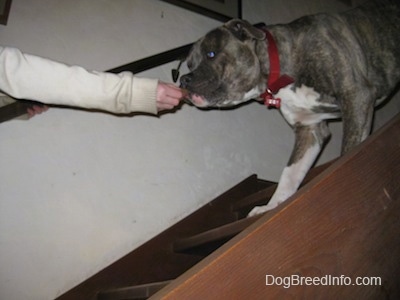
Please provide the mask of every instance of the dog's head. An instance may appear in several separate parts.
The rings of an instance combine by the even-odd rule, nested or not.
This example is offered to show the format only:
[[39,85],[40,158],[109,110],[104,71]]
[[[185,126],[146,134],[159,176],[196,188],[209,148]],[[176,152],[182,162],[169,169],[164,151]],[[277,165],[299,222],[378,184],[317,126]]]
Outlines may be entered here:
[[188,97],[191,102],[197,106],[202,107],[226,107],[236,105],[249,100],[259,95],[265,87],[265,80],[261,73],[262,66],[257,55],[256,45],[258,41],[266,39],[264,32],[250,25],[247,21],[239,20],[232,20],[222,26],[213,30],[194,44],[188,56],[187,61],[188,68],[191,72],[181,77],[181,87],[188,91]]

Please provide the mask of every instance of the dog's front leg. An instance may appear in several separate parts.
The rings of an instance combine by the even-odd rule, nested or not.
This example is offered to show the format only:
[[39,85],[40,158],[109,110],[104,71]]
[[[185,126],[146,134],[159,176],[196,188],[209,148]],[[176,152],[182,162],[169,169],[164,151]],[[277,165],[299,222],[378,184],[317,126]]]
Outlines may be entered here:
[[295,193],[309,170],[315,161],[321,150],[324,144],[330,136],[329,130],[325,121],[317,124],[306,126],[297,125],[294,127],[295,135],[295,143],[293,151],[288,164],[283,171],[279,181],[277,189],[267,205],[255,207],[249,214],[248,216],[253,216],[273,209],[286,200]]

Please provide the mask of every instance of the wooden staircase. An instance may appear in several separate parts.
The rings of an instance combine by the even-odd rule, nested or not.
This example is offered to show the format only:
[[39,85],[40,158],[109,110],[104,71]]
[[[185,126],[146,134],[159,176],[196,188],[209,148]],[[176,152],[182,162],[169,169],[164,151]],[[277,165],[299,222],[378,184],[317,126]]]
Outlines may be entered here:
[[[184,219],[121,259],[58,298],[60,300],[96,300],[161,299],[165,300],[230,299],[300,299],[400,299],[400,134],[400,114],[389,123],[352,151],[334,162],[312,169],[306,177],[305,186],[276,210],[251,218],[245,217],[252,207],[266,203],[276,187],[276,183],[259,179],[254,174]],[[299,275],[307,277],[330,276],[352,278],[380,278],[379,284],[353,285],[340,284],[324,286],[299,285],[286,288],[278,285],[266,286],[266,274],[281,276]]]
[[[111,300],[146,299],[158,291],[242,231],[262,216],[257,216],[249,218],[245,217],[254,206],[266,204],[276,188],[277,183],[259,179],[256,175],[252,175],[173,226],[84,282],[57,298],[59,300],[74,300],[78,299],[91,300]],[[331,163],[312,169],[306,178],[305,183],[317,175]]]
[[[258,179],[256,175],[252,175],[201,208],[130,253],[66,293],[57,298],[58,300],[77,299],[91,300],[100,299],[146,299],[155,292],[196,264],[213,251],[256,220],[258,218],[243,218],[250,209],[249,205],[236,205],[242,199],[254,198],[251,202],[267,201],[262,198],[263,190],[273,187],[275,183]],[[232,210],[234,204],[238,209]]]

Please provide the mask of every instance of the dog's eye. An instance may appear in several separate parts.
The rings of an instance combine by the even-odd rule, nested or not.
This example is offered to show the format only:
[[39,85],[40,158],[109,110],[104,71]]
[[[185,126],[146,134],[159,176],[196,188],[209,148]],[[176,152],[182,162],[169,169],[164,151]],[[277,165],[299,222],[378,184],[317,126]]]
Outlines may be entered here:
[[209,51],[211,52],[207,52],[207,57],[211,59],[215,57],[216,53],[213,51]]

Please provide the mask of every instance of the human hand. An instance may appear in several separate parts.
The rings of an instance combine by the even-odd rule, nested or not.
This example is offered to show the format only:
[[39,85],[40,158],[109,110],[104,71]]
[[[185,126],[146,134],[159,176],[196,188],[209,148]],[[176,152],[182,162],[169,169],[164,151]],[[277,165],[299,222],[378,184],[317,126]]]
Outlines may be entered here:
[[27,113],[29,117],[30,118],[31,118],[36,115],[46,111],[48,110],[48,106],[42,105],[33,105],[27,109]]
[[171,84],[159,81],[157,88],[157,96],[156,103],[158,111],[164,110],[168,110],[173,108],[179,104],[184,95],[184,92],[178,87],[173,84]]

